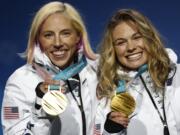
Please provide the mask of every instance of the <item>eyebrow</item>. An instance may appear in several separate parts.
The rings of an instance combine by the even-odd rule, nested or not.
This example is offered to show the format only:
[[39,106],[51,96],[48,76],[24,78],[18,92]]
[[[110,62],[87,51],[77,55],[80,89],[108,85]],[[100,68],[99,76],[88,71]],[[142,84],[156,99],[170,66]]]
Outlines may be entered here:
[[[54,32],[54,30],[47,29],[45,30],[39,32],[41,33],[50,33]],[[74,30],[70,28],[66,28],[64,29],[63,29],[59,32],[63,32],[70,31],[70,32]]]
[[137,32],[133,34],[132,37],[138,35],[143,35],[139,32]]
[[[124,38],[120,38],[122,37],[118,38],[112,42],[114,43],[120,40],[127,40]],[[137,35],[143,35],[139,33],[141,32],[135,32],[135,33],[130,36],[133,37]]]
[[64,29],[63,29],[59,32],[63,32],[70,31],[70,32],[74,30],[70,28],[66,28]]

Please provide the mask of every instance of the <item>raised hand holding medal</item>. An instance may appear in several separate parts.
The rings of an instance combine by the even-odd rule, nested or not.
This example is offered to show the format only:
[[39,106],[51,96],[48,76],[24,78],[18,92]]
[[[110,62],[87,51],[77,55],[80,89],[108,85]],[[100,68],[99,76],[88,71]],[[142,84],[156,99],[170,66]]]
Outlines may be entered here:
[[68,101],[66,97],[62,92],[63,90],[64,92],[64,87],[62,85],[58,84],[57,83],[59,82],[57,81],[53,81],[52,79],[53,82],[58,82],[53,85],[49,85],[47,84],[43,85],[47,88],[45,88],[47,91],[45,95],[43,96],[41,104],[43,109],[47,114],[55,116],[60,114],[65,111],[66,107],[67,107]]
[[[130,92],[129,94],[127,89],[126,91],[126,81],[122,79],[120,79],[118,83],[118,86],[116,90],[116,95],[112,98],[111,103],[111,110],[114,111],[118,111],[123,113],[127,115],[125,116],[129,116],[134,112],[136,104],[135,100],[130,94]],[[138,69],[138,71],[134,78],[136,78],[140,76],[140,75],[146,71],[147,71],[147,64],[144,65]]]
[[110,106],[111,108],[111,113],[108,114],[107,118],[108,118],[105,123],[105,126],[104,126],[107,132],[108,131],[110,133],[115,133],[119,132],[128,126],[129,120],[129,116],[134,112],[136,104],[134,99],[126,90],[125,84],[125,80],[120,80],[118,83],[118,87],[117,87],[115,95],[112,97]]
[[120,80],[119,83],[118,87],[116,91],[116,93],[113,97],[111,101],[111,110],[114,111],[121,112],[125,114],[127,116],[129,116],[134,112],[136,104],[134,98],[126,91],[125,86],[125,80]]
[[[62,92],[63,88],[65,88],[61,86],[63,85],[58,84],[48,83],[48,86],[47,84],[43,85],[46,92],[43,93],[47,93],[43,96],[41,104],[44,111],[50,115],[51,115],[55,116],[60,114],[65,111],[66,107],[67,107],[68,101],[66,97]],[[79,62],[74,64],[70,66],[64,70],[59,72],[52,80],[53,81],[62,81],[66,80],[70,78],[78,73],[86,66],[87,62],[84,56],[83,56],[81,60]],[[39,72],[42,73],[42,72],[43,71]],[[43,72],[45,72],[44,70]]]

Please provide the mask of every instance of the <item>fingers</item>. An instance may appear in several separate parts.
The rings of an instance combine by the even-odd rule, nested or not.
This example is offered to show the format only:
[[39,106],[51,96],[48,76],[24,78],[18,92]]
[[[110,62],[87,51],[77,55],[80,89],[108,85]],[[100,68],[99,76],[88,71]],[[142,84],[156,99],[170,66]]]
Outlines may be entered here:
[[60,81],[56,80],[49,79],[45,80],[44,84],[45,83],[49,85],[60,85]]
[[60,84],[60,82],[56,80],[48,79],[47,79],[41,84],[40,85],[40,90],[44,93],[48,92],[49,88],[50,90],[50,85],[54,85],[59,86]]
[[109,115],[109,119],[110,119],[115,122],[124,126],[125,127],[127,127],[129,122],[129,118],[124,114],[120,112],[111,112],[110,117]]
[[127,117],[126,114],[119,112],[111,112],[110,118],[111,116],[112,118],[115,117]]

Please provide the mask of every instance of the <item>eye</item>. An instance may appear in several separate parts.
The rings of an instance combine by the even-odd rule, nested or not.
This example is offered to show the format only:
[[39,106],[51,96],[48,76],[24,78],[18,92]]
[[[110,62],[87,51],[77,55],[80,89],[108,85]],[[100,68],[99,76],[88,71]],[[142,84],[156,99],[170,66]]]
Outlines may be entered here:
[[114,45],[117,46],[121,46],[126,45],[127,42],[125,41],[118,41],[114,42]]
[[135,34],[133,37],[134,40],[138,40],[142,38],[142,35],[138,33],[139,34]]
[[134,39],[138,39],[142,38],[142,36],[135,36]]
[[53,35],[53,33],[49,32],[45,33],[44,32],[44,37],[47,38],[51,38]]
[[61,34],[63,37],[69,37],[70,36],[72,32],[69,30],[64,30],[66,31],[62,31]]

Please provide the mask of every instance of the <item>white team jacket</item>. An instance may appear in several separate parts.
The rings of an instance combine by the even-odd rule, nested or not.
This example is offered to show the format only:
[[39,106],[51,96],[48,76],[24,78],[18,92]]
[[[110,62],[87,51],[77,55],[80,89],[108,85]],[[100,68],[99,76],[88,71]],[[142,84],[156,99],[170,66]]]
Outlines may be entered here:
[[[36,72],[31,65],[26,64],[18,69],[10,76],[8,80],[5,88],[3,101],[2,108],[2,115],[3,135],[20,135],[24,134],[29,133],[33,135],[49,135],[52,130],[54,131],[56,135],[82,135],[82,127],[81,114],[77,104],[70,93],[67,93],[66,95],[68,99],[68,106],[66,110],[61,114],[59,116],[61,123],[52,127],[52,123],[47,119],[39,118],[40,117],[46,116],[43,110],[44,109],[36,110],[34,106],[36,98],[35,89],[39,82],[44,81],[36,73]],[[80,78],[81,92],[83,103],[84,110],[86,118],[86,135],[92,135],[93,133],[97,101],[96,96],[96,89],[97,81],[96,74],[93,68],[94,65],[97,65],[94,62],[87,60],[88,64],[79,74]],[[6,114],[5,107],[16,108],[16,115],[19,115],[15,119],[4,117],[10,113]],[[35,60],[42,64],[50,62],[36,49],[35,56]],[[27,128],[28,123],[34,124],[30,131]],[[10,112],[11,115],[15,114],[15,112]],[[60,130],[60,133],[57,133],[56,131]],[[51,65],[53,64],[48,64]]]
[[[162,135],[163,135],[163,126],[158,114],[153,105],[140,79],[138,78],[137,78],[129,85],[128,89],[129,91],[136,101],[136,109],[134,113],[135,115],[130,120],[130,122],[126,130],[125,130],[120,133],[116,133],[110,135]],[[169,129],[170,135],[180,135],[180,64],[174,64],[176,65],[172,65],[172,69],[169,75],[165,89],[166,89],[165,98],[165,108],[167,121]],[[99,120],[103,120],[106,115],[110,110],[110,108],[106,107],[110,105],[109,104],[105,106],[105,100],[103,99],[101,103],[100,105],[99,103],[99,108],[97,114],[101,114],[99,116]],[[147,86],[151,92],[152,94],[154,90],[155,89],[151,86],[153,85],[150,77],[148,72],[146,72],[142,74]],[[162,109],[160,109],[162,105],[161,97],[154,93],[152,95],[161,113],[162,115]],[[170,56],[172,61],[175,62],[177,61],[177,58],[171,50],[168,50],[169,56]],[[109,132],[108,134],[105,130],[102,135],[109,135],[111,134]],[[102,125],[104,124],[103,122]]]

